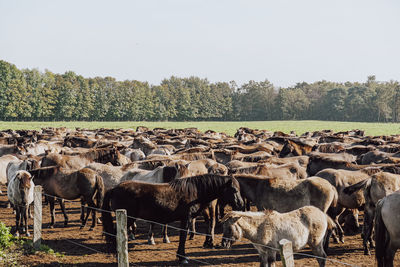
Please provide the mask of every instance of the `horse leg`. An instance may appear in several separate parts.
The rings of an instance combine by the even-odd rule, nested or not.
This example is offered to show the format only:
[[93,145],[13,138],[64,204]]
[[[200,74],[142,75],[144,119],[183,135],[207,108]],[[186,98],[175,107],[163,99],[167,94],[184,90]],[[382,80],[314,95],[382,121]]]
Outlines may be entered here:
[[384,257],[384,266],[387,267],[393,267],[394,265],[393,266],[394,257],[396,252],[396,248],[393,248],[393,247],[389,245],[386,249],[386,251]]
[[373,210],[369,208],[365,208],[364,214],[363,229],[363,239],[364,255],[371,255],[370,251],[368,247],[368,241],[372,240],[371,239],[372,232],[373,226],[374,211]]
[[81,200],[81,213],[80,218],[82,226],[84,224],[85,216],[86,211],[87,213],[87,208],[86,208],[84,199],[82,197]]
[[30,234],[28,230],[28,214],[29,206],[31,205],[28,205],[24,207],[24,214],[23,212],[24,218],[23,216],[24,222],[25,232],[26,236],[28,236],[29,238]]
[[262,253],[259,255],[260,259],[260,267],[267,267],[268,265],[268,254],[264,253]]
[[[91,210],[92,214],[92,225],[90,229],[88,230],[90,231],[94,230],[93,229],[96,225],[97,220],[96,219],[96,211],[95,209],[91,209],[92,211]],[[89,204],[92,206],[90,207],[94,207],[92,208],[96,207],[96,205],[92,200]]]
[[[90,206],[92,205],[88,203],[88,207],[86,209],[86,216],[85,216],[80,228],[81,229],[83,229],[85,226],[87,222],[88,218],[90,215],[90,213],[94,213],[94,209],[93,211],[89,206]],[[96,221],[92,222],[92,225],[90,229],[88,230],[92,231],[95,225]],[[85,204],[84,200],[82,198],[80,203]],[[92,203],[94,206],[93,200]],[[82,206],[84,206],[83,204]]]
[[68,219],[69,221],[67,214],[65,210],[65,207],[64,200],[60,198],[58,201],[59,201],[59,204],[61,209],[64,216],[64,226],[65,228],[68,224]]
[[[341,213],[343,213],[345,209],[342,207],[336,207],[334,208],[330,208],[328,211],[328,215],[332,218],[336,225],[336,229],[332,232],[332,236],[335,242],[335,243],[339,243],[339,239],[342,242],[343,242],[343,237],[344,233],[342,228],[338,220]],[[339,238],[338,237],[339,235]]]
[[189,240],[193,240],[195,235],[196,229],[196,218],[192,218],[190,221],[190,227],[189,236]]
[[208,226],[206,239],[203,245],[204,248],[213,248],[214,235],[215,223],[215,206],[217,205],[212,205],[215,203],[211,203],[211,206],[204,210],[203,215],[206,222]]
[[185,218],[184,218],[181,220],[180,227],[182,230],[180,230],[179,243],[178,249],[177,252],[177,257],[179,261],[180,264],[188,264],[188,260],[186,256],[185,250],[185,246],[187,235],[189,223],[189,220],[190,216]]
[[33,203],[29,205],[28,206],[28,210],[29,218],[33,219],[31,218],[33,218],[32,211],[33,207]]
[[89,230],[89,231],[93,231],[93,230],[96,225],[96,212],[94,208],[96,207],[96,205],[93,200],[93,199],[89,197],[88,199],[89,199],[88,203],[87,212],[84,223],[82,227],[84,227],[86,224],[90,213],[92,213],[92,224]]
[[220,219],[221,219],[225,216],[224,211],[225,205],[222,203],[221,202],[219,199],[217,202],[217,207],[218,207],[217,211],[218,217],[217,215],[217,220],[220,221]]
[[250,204],[251,204],[249,199],[246,198],[245,201],[246,202],[245,207],[245,211],[250,211],[250,207],[251,209]]
[[167,224],[165,225],[164,225],[162,229],[163,239],[163,243],[170,243],[170,242],[167,232],[167,228],[168,228]]
[[55,209],[54,204],[55,206],[55,201],[54,197],[48,197],[49,206],[50,210],[51,220],[49,227],[50,228],[54,228],[55,214]]
[[326,254],[329,254],[329,248],[330,238],[332,235],[333,231],[329,229],[327,229],[326,232],[323,245],[323,248]]
[[150,223],[148,237],[148,244],[151,245],[155,245],[154,236],[153,229],[154,227],[154,223]]
[[321,243],[315,246],[316,245],[311,245],[311,247],[313,254],[322,258],[317,258],[317,259],[319,266],[319,267],[323,267],[325,266],[327,254],[325,252],[323,247],[323,243],[321,241]]
[[14,207],[16,211],[16,232],[15,230],[14,236],[18,237],[19,235],[19,225],[20,221],[19,223],[20,219],[20,207],[17,205]]
[[268,250],[267,257],[268,267],[275,267],[276,257],[276,251]]
[[128,217],[127,221],[127,225],[128,239],[131,240],[135,240],[136,226],[135,219],[130,218]]

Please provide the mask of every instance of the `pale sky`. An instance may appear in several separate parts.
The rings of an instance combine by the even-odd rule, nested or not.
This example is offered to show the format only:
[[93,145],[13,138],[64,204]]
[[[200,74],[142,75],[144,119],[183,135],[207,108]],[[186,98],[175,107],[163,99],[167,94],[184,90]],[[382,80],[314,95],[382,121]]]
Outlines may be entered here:
[[140,1],[96,0],[32,1],[0,0],[0,59],[13,63],[19,68],[39,68],[42,72],[46,69],[58,73],[71,70],[86,77],[111,76],[119,80],[132,79],[158,84],[163,79],[173,75],[181,77],[196,76],[208,79],[213,82],[234,80],[239,84],[252,80],[258,81],[267,79],[277,86],[290,86],[302,81],[312,82],[324,79],[331,81],[365,81],[368,75],[376,75],[379,81],[400,80],[400,1],[394,0],[273,0],[269,1],[235,0],[147,0]]

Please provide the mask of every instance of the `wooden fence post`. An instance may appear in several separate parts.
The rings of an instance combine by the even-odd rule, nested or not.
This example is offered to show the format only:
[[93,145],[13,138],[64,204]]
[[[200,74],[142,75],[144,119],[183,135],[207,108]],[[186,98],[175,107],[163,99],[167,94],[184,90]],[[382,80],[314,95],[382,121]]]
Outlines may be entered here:
[[279,241],[280,249],[281,260],[284,267],[294,267],[294,259],[293,255],[292,242],[288,240],[284,239],[283,239]]
[[118,267],[129,267],[128,248],[127,224],[127,211],[124,209],[118,209],[116,210],[117,232],[117,243],[118,263]]
[[34,187],[34,221],[33,225],[34,229],[33,238],[33,245],[34,249],[38,250],[40,248],[41,242],[42,221],[42,187],[38,185]]

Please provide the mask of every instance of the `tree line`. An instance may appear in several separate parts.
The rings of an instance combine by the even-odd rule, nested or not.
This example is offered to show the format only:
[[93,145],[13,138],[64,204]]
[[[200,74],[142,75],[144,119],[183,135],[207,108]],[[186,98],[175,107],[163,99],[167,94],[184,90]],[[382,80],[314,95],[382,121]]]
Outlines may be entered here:
[[27,121],[48,120],[135,121],[187,121],[206,120],[237,121],[260,120],[320,120],[382,122],[400,122],[400,85],[398,81],[378,82],[374,76],[369,76],[365,82],[346,82],[342,83],[325,81],[319,81],[312,83],[301,82],[292,87],[278,88],[267,80],[258,82],[252,81],[239,86],[234,82],[213,82],[197,77],[181,78],[173,76],[162,81],[158,86],[135,80],[118,81],[111,77],[86,78],[71,71],[59,75],[48,70],[41,72],[36,69],[19,69],[13,64],[0,60],[0,120],[22,120]]

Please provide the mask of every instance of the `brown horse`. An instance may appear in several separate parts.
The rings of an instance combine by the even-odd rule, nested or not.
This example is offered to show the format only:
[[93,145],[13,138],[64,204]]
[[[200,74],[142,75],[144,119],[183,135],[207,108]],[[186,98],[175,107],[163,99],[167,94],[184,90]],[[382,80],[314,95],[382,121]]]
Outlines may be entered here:
[[56,153],[50,153],[43,158],[41,166],[43,167],[52,166],[59,166],[63,168],[76,169],[80,169],[86,166],[91,163],[96,162],[105,164],[110,163],[115,166],[121,166],[130,162],[126,162],[126,157],[121,154],[115,147],[110,148],[93,148],[86,152],[82,153],[78,155],[63,155]]
[[291,180],[268,178],[244,175],[235,175],[235,177],[240,184],[241,193],[243,197],[250,199],[257,206],[258,210],[269,209],[273,209],[282,212],[287,212],[304,206],[311,205],[320,208],[323,212],[327,212],[328,208],[332,206],[336,206],[338,198],[338,194],[335,188],[327,181],[319,177],[312,177],[301,180]]
[[[83,206],[82,206],[81,221],[82,222],[81,229],[85,226],[90,213],[92,212],[92,225],[90,229],[91,230],[96,226],[96,212],[89,207],[101,207],[104,195],[104,186],[102,178],[93,170],[88,168],[84,168],[78,171],[68,171],[58,166],[49,166],[29,171],[34,177],[34,183],[43,187],[43,191],[47,195],[50,206],[51,221],[50,228],[53,228],[54,224],[55,211],[54,207],[55,197],[70,200],[81,198],[81,205],[88,204],[89,208],[85,218],[84,217]],[[65,218],[64,225],[65,227],[68,223],[68,219],[63,202],[60,200],[60,205]],[[97,205],[93,202],[95,197],[97,201]]]
[[378,263],[378,267],[393,267],[393,262],[395,254],[398,248],[400,248],[400,226],[399,222],[400,206],[400,191],[397,191],[379,200],[376,206],[375,223],[375,231],[376,253],[376,258]]
[[[102,217],[104,232],[115,234],[114,225],[110,211],[118,209],[126,209],[128,214],[128,228],[138,218],[165,224],[180,220],[180,237],[177,255],[180,263],[187,263],[185,252],[185,245],[189,223],[190,219],[199,215],[210,202],[218,198],[222,199],[233,206],[233,208],[241,209],[243,205],[243,201],[240,195],[240,190],[238,182],[233,177],[207,174],[188,178],[176,179],[168,183],[155,184],[133,181],[127,181],[120,184],[107,192],[104,199]],[[108,244],[115,244],[115,240],[112,236],[106,235],[106,240]]]

